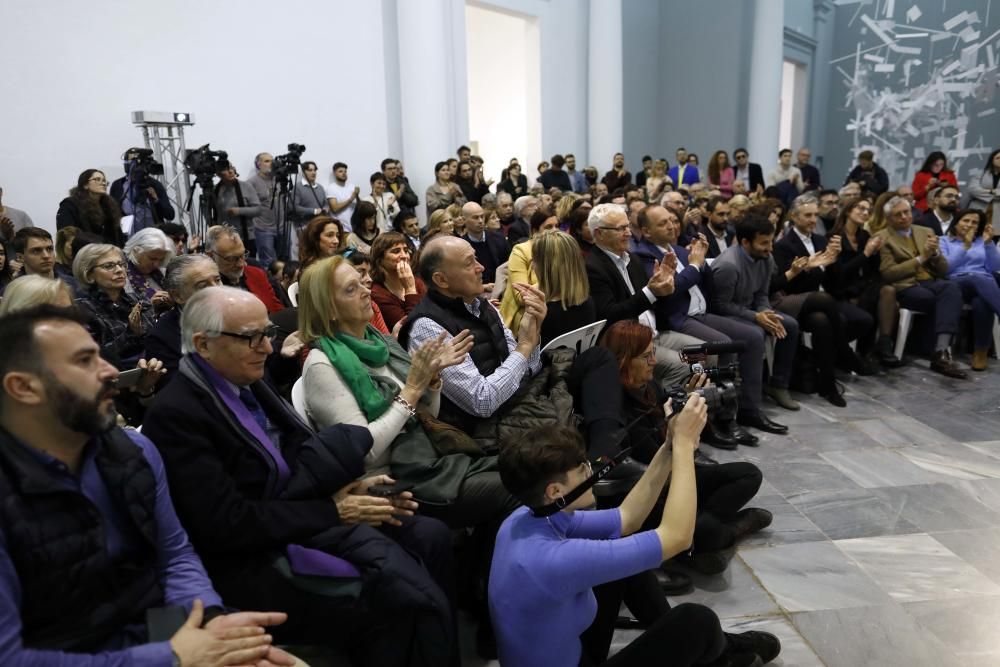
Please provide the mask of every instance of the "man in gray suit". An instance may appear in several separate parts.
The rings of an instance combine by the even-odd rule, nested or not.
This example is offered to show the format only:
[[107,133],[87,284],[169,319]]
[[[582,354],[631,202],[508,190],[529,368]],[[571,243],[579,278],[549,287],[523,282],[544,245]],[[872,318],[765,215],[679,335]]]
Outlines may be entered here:
[[[762,345],[765,336],[770,335],[776,339],[774,361],[769,384],[764,391],[785,409],[799,410],[798,403],[792,399],[788,392],[789,379],[799,336],[799,325],[792,316],[772,310],[769,300],[769,287],[775,263],[771,255],[773,243],[774,228],[768,219],[760,216],[750,216],[736,226],[736,244],[724,250],[712,264],[713,289],[710,310],[716,314],[756,324]],[[760,411],[744,411],[742,407],[737,419],[738,424],[780,434],[787,432],[787,427],[770,420]]]

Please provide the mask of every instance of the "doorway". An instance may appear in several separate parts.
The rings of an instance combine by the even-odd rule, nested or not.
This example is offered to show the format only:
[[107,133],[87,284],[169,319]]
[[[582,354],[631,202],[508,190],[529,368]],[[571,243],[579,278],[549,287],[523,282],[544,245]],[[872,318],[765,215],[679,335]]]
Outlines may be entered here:
[[779,141],[779,146],[776,150],[788,148],[794,151],[805,145],[808,91],[807,69],[805,65],[793,60],[785,59],[783,63],[781,89]]

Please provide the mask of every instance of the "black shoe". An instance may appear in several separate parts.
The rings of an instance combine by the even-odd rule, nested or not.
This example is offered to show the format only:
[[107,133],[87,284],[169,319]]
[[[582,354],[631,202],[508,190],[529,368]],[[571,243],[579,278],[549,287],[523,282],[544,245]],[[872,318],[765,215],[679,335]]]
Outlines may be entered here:
[[741,413],[737,416],[737,421],[740,425],[753,428],[774,434],[783,435],[788,433],[788,427],[780,424],[771,420],[762,413],[759,412],[755,414]]
[[739,443],[735,438],[723,433],[718,429],[714,427],[712,423],[708,421],[702,431],[700,438],[701,442],[716,448],[726,450],[736,450]]
[[691,578],[686,574],[670,567],[669,562],[661,564],[660,568],[654,570],[655,575],[664,594],[668,596],[678,596],[690,593],[693,589],[693,584]]
[[770,511],[759,508],[745,508],[736,514],[736,520],[729,525],[731,527],[737,539],[757,532],[771,525],[773,519],[773,515]]
[[699,449],[695,451],[694,457],[694,461],[695,465],[701,465],[706,466],[713,465],[717,465],[720,463],[718,461],[712,458]]
[[644,630],[648,628],[648,625],[638,620],[638,619],[626,616],[617,616],[614,626],[617,629],[633,629]]
[[721,425],[717,425],[717,428],[729,436],[735,439],[740,445],[751,446],[759,446],[759,439],[748,431],[739,426],[734,418]]
[[849,372],[853,372],[860,376],[869,376],[877,374],[877,369],[866,359],[857,354],[855,351],[848,347],[842,352],[840,366]]
[[714,575],[725,571],[736,552],[735,545],[718,551],[700,553],[692,555],[680,555],[675,557],[678,563],[682,564],[704,575]]
[[879,337],[877,345],[877,349],[876,353],[880,364],[887,368],[897,368],[902,366],[906,363],[901,359],[895,356],[894,352],[892,339],[887,336]]
[[935,352],[930,365],[931,370],[956,379],[967,379],[967,374],[952,360],[950,352],[944,350]]
[[781,648],[780,640],[773,634],[761,631],[749,631],[737,634],[725,633],[729,644],[731,654],[742,654],[753,653],[760,657],[761,661],[765,664],[772,661],[780,654]]
[[847,404],[843,396],[843,389],[836,381],[831,388],[819,392],[821,396],[834,406],[844,408]]

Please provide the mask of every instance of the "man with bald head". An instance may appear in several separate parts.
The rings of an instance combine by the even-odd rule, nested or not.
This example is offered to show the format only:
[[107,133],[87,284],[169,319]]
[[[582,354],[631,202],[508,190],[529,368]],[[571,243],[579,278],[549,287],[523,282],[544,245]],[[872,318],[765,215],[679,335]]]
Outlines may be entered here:
[[487,230],[485,226],[485,211],[478,203],[468,202],[462,206],[463,217],[466,222],[466,233],[462,238],[473,248],[476,259],[482,266],[482,279],[490,290],[496,274],[496,269],[508,259],[510,252],[507,242],[499,232]]
[[234,288],[212,286],[197,292],[184,305],[181,323],[183,357],[174,380],[160,392],[147,413],[142,430],[162,452],[176,509],[218,590],[232,595],[226,600],[237,608],[266,603],[289,614],[289,622],[274,634],[277,641],[337,647],[373,665],[404,665],[410,649],[428,658],[429,664],[455,664],[456,657],[448,590],[451,564],[451,535],[444,523],[412,514],[417,507],[408,491],[382,498],[369,495],[371,485],[394,483],[386,474],[362,479],[373,438],[367,428],[339,424],[316,432],[262,379],[276,330],[263,303],[251,293]]

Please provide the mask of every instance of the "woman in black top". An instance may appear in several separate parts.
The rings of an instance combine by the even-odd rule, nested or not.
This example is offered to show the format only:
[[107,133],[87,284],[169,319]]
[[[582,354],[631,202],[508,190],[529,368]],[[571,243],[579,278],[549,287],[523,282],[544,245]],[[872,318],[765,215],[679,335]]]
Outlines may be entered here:
[[508,168],[506,177],[498,186],[499,191],[507,192],[515,202],[520,197],[528,194],[528,186],[526,177],[521,172],[520,165],[515,163]]
[[108,182],[103,172],[96,169],[87,169],[79,175],[77,186],[70,190],[70,196],[60,202],[56,221],[58,230],[71,225],[84,232],[100,237],[105,242],[120,247],[124,244],[125,236],[121,229],[121,221],[122,213],[118,205],[107,193]]
[[489,193],[489,187],[483,182],[470,161],[464,160],[459,163],[457,176],[455,181],[461,189],[467,201],[481,204],[483,196]]

